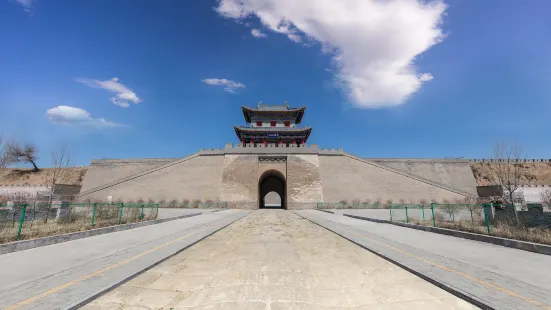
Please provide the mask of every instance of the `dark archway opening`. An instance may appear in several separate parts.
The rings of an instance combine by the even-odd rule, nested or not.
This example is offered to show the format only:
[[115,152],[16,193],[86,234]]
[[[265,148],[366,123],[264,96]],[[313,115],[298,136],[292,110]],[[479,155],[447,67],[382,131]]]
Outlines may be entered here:
[[[269,170],[262,175],[259,180],[259,193],[258,198],[259,204],[259,208],[269,208],[286,209],[286,186],[285,177],[279,171],[273,170]],[[273,198],[275,192],[279,197],[279,205],[276,204]]]

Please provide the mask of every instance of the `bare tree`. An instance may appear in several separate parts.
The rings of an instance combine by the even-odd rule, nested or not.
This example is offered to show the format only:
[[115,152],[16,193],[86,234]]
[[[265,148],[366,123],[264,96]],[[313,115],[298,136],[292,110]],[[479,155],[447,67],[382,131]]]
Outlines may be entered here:
[[27,163],[32,165],[34,171],[38,171],[39,169],[36,163],[37,158],[37,150],[35,146],[29,143],[25,144],[24,146],[20,145],[17,141],[13,140],[7,143],[6,150],[6,156],[7,164],[23,163]]
[[471,223],[474,227],[475,221],[475,216],[477,221],[481,219],[483,214],[483,207],[480,203],[479,199],[475,197],[470,197],[468,196],[464,198],[463,202],[466,206],[467,210],[469,210],[471,218]]
[[501,185],[504,191],[504,196],[508,203],[514,203],[514,195],[520,187],[520,183],[522,174],[522,167],[521,160],[524,159],[522,147],[516,144],[509,144],[501,142],[496,144],[494,147],[494,161],[491,168],[493,170],[491,174],[496,185]]
[[542,191],[540,195],[541,195],[541,198],[542,202],[548,206],[551,206],[551,190],[547,189],[547,190]]
[[53,199],[56,185],[61,184],[71,184],[71,177],[73,162],[70,150],[65,146],[57,151],[52,152],[51,157],[51,168],[46,170],[46,186],[49,193],[47,208],[47,214],[45,217],[45,222],[47,222]]
[[10,143],[7,141],[6,140],[4,136],[0,133],[0,168],[4,168],[9,164],[8,151],[8,147]]
[[51,157],[51,168],[47,169],[46,173],[46,177],[47,187],[50,192],[50,197],[52,196],[54,189],[57,184],[71,184],[71,177],[73,172],[70,168],[74,167],[71,153],[69,149],[65,146],[57,151],[52,152]]
[[[491,174],[495,185],[500,185],[504,192],[504,198],[508,203],[513,204],[515,203],[514,197],[521,185],[522,167],[521,160],[524,159],[523,150],[521,146],[517,144],[510,144],[502,142],[497,142],[494,147],[494,161],[490,167],[492,172]],[[515,207],[513,207],[514,212],[517,223],[518,223],[518,215]]]

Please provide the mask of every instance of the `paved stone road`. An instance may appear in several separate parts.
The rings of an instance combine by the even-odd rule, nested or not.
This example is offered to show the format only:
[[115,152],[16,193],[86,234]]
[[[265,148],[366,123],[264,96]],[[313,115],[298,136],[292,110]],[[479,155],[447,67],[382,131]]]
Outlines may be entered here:
[[423,275],[433,279],[483,304],[496,309],[551,309],[551,256],[524,251],[491,244],[386,224],[381,224],[313,210],[304,210],[297,213],[336,233]]
[[86,305],[84,309],[299,309],[471,309],[475,307],[375,255],[289,211],[279,210],[258,210],[208,238]]
[[227,210],[221,212],[211,213],[123,231],[100,235],[42,247],[0,255],[0,309],[65,309],[77,305],[109,287],[116,284],[191,245],[221,228],[246,215],[246,210]]

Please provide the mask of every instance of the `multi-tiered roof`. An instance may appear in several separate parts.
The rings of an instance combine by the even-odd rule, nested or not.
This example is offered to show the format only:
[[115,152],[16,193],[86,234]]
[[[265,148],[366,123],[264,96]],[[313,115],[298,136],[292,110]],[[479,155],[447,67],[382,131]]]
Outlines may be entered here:
[[242,107],[242,109],[246,122],[252,125],[248,127],[242,126],[234,126],[237,135],[242,143],[305,143],[310,135],[312,127],[296,127],[301,123],[306,107],[292,108],[287,104],[283,105],[264,105],[260,102],[257,108],[246,107]]

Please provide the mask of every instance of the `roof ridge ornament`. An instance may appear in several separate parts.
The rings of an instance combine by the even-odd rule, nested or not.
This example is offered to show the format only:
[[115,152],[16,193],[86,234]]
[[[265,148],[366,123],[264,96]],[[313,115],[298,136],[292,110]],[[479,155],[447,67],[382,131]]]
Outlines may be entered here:
[[258,104],[259,109],[261,106],[262,108],[262,101],[260,100]]

